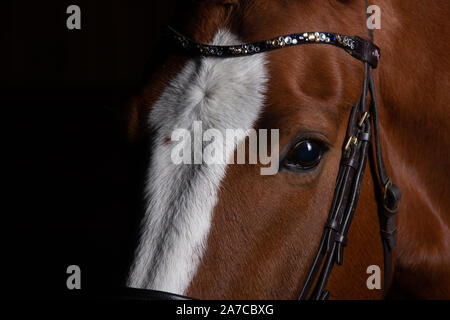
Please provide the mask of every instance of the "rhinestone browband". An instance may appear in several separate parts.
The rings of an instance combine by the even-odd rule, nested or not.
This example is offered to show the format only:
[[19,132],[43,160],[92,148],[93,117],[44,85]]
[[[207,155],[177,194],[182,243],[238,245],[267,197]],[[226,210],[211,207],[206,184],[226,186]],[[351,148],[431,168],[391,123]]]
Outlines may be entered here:
[[262,41],[243,44],[224,46],[198,43],[181,34],[172,28],[168,26],[168,35],[175,44],[184,51],[194,55],[222,57],[236,57],[245,56],[278,49],[291,46],[306,44],[330,44],[342,48],[356,58],[364,62],[368,62],[373,68],[376,68],[380,55],[380,49],[370,41],[361,38],[357,36],[349,36],[336,33],[326,32],[310,32],[296,33],[277,37]]

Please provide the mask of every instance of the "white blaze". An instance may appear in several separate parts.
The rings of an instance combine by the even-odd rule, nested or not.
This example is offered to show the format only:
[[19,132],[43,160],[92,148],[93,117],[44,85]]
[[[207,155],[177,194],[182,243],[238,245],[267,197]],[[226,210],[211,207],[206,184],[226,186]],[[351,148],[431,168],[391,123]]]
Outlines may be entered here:
[[[182,294],[186,291],[195,273],[205,247],[220,184],[226,169],[226,164],[172,164],[171,153],[174,143],[164,141],[171,137],[174,130],[184,128],[193,132],[194,121],[202,121],[203,130],[214,128],[219,130],[225,136],[225,129],[252,129],[262,109],[267,77],[264,53],[251,56],[235,58],[196,58],[188,61],[180,73],[168,85],[150,113],[149,125],[154,132],[151,160],[146,183],[146,195],[147,205],[141,233],[140,241],[128,281],[128,286],[166,291]],[[238,39],[227,31],[220,31],[214,36],[213,44],[228,45],[239,43]],[[227,147],[224,154],[228,158],[232,156],[237,145]],[[241,142],[245,137],[243,133],[239,138]]]

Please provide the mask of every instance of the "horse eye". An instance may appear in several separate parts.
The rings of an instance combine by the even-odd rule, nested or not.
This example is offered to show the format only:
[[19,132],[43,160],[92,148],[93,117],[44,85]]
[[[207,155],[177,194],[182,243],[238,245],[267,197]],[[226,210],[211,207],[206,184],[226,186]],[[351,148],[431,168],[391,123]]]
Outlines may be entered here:
[[313,140],[302,140],[295,145],[291,150],[288,155],[285,162],[285,166],[290,169],[299,170],[306,170],[311,169],[317,166],[320,162],[325,151],[326,151],[326,147],[320,142]]

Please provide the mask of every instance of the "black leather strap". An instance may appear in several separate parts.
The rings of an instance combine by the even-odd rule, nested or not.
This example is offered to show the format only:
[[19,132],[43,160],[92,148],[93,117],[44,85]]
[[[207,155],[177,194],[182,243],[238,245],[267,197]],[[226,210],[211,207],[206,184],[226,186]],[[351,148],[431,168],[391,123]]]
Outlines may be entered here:
[[184,296],[175,294],[161,291],[144,289],[131,288],[127,288],[125,292],[126,296],[127,296],[131,299],[157,300],[195,300],[191,298],[186,296]]
[[369,70],[368,79],[372,97],[371,112],[373,117],[375,160],[377,166],[378,180],[378,212],[380,224],[380,232],[383,244],[384,262],[384,289],[387,290],[391,276],[392,268],[392,257],[396,244],[395,238],[397,233],[395,219],[398,209],[398,205],[402,196],[400,188],[394,184],[388,175],[385,166],[381,149],[381,145],[379,135],[379,126],[378,107],[373,76],[371,70]]
[[170,293],[153,290],[135,288],[125,287],[113,289],[109,288],[104,290],[91,292],[90,296],[101,299],[126,300],[142,300],[146,301],[153,300],[194,300],[194,299],[187,297]]
[[367,62],[372,68],[376,68],[380,57],[380,49],[370,41],[368,41],[357,36],[354,36],[353,38],[355,42],[355,49],[349,52],[353,56],[363,62]]
[[329,32],[306,32],[289,34],[275,37],[267,40],[243,44],[228,45],[227,46],[198,43],[183,35],[168,25],[166,31],[166,35],[169,40],[169,44],[172,44],[184,52],[194,56],[227,57],[236,57],[247,56],[259,53],[283,48],[292,46],[310,44],[329,44],[346,50],[349,54],[365,63],[367,62],[372,68],[376,68],[380,55],[380,49],[370,41],[364,39],[357,36],[349,36],[341,34]]

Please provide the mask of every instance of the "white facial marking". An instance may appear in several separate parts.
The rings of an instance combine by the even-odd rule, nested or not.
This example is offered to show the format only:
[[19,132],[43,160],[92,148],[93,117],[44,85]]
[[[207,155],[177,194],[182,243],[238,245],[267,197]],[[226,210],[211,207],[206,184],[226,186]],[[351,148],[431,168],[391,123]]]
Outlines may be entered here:
[[[181,294],[185,293],[195,273],[201,257],[204,251],[219,187],[226,170],[226,164],[174,164],[171,160],[173,142],[166,143],[175,129],[182,128],[193,131],[194,121],[202,121],[203,130],[214,128],[220,130],[223,135],[226,129],[252,129],[263,106],[267,75],[264,53],[252,56],[235,58],[198,58],[188,61],[178,76],[173,79],[154,106],[150,114],[149,124],[155,134],[151,161],[146,184],[146,194],[147,206],[142,225],[140,241],[128,281],[130,287],[145,288]],[[215,36],[212,44],[229,45],[239,43],[238,39],[229,32],[221,30]],[[228,146],[225,154],[228,158],[233,155],[236,145]],[[242,134],[238,142],[242,141],[246,135]]]

